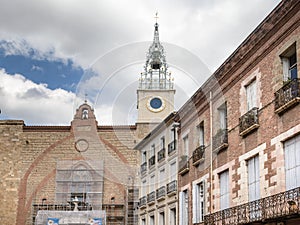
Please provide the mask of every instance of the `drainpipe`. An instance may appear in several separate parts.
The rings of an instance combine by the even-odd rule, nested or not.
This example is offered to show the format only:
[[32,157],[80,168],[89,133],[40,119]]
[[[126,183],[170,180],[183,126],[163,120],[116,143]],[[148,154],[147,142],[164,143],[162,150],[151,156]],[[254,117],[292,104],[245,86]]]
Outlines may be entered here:
[[213,200],[212,195],[213,191],[212,184],[213,181],[212,176],[213,170],[212,166],[213,160],[212,154],[213,156],[213,140],[212,142],[213,136],[213,117],[212,100],[212,93],[210,90],[210,144],[211,148],[210,161],[210,204],[209,211],[210,215],[212,212]]

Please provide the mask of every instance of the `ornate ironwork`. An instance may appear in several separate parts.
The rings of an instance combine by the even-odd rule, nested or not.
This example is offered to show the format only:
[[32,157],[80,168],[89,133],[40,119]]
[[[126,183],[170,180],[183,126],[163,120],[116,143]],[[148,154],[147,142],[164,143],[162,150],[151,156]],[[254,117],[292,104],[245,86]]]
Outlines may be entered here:
[[213,138],[213,150],[218,151],[224,148],[228,147],[228,130],[226,129],[220,129]]
[[258,112],[258,108],[256,107],[254,107],[242,116],[239,119],[239,123],[240,135],[243,136],[247,134],[255,129],[259,127]]
[[148,197],[144,196],[140,198],[139,201],[139,207],[141,208],[145,206],[146,206],[147,202],[147,198]]
[[181,175],[182,175],[188,172],[189,170],[189,163],[188,156],[184,155],[182,156],[181,157],[181,158],[179,162],[179,169],[178,173]]
[[201,145],[197,147],[193,152],[192,158],[193,160],[193,164],[198,163],[196,162],[200,162],[198,161],[204,158],[204,156],[205,146],[203,145]]
[[300,102],[300,79],[293,79],[287,83],[275,93],[275,112],[280,113],[299,102]]
[[172,142],[168,144],[168,155],[169,155],[176,150],[176,140],[173,140]]
[[165,148],[162,148],[158,153],[158,162],[163,161],[161,160],[165,159]]
[[149,167],[153,166],[154,164],[155,166],[155,155],[151,157],[150,156],[149,163]]
[[169,195],[173,193],[176,193],[177,191],[177,180],[175,180],[171,181],[171,182],[167,184],[167,194]]
[[208,215],[204,217],[204,224],[207,225],[213,224],[215,225],[219,224],[226,225],[234,225],[245,224],[254,222],[269,221],[276,221],[280,218],[296,216],[299,217],[300,215],[300,187],[294,189],[254,201],[234,207],[230,208]]
[[174,86],[173,80],[171,74],[168,70],[168,66],[166,60],[164,48],[159,40],[159,36],[158,23],[155,23],[154,37],[153,42],[149,48],[146,61],[144,68],[144,72],[141,73],[141,77],[139,81],[139,89],[162,90],[173,90]]
[[147,170],[147,162],[144,162],[141,166],[141,174],[145,173]]
[[156,195],[155,191],[153,191],[147,195],[147,203],[150,204],[154,202],[155,200],[155,193]]
[[160,188],[156,190],[156,199],[158,200],[164,198],[166,194],[166,188],[167,187],[164,186],[160,187]]

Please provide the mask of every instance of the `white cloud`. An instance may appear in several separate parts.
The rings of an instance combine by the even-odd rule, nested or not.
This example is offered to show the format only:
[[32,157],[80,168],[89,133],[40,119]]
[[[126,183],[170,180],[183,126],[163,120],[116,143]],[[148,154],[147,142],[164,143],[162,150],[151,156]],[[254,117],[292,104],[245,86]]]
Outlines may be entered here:
[[[88,68],[101,56],[105,56],[120,46],[152,40],[153,36],[154,15],[157,10],[159,12],[160,38],[162,42],[174,44],[186,49],[197,56],[200,62],[204,62],[212,72],[229,56],[246,37],[281,0],[200,0],[180,1],[182,0],[150,1],[133,0],[127,1],[103,0],[91,0],[87,1],[75,0],[50,0],[38,1],[30,0],[26,1],[18,0],[8,1],[0,0],[0,39],[5,41],[2,47],[6,54],[19,54],[39,59],[55,60],[59,59],[63,61],[72,58],[76,63],[84,68]],[[36,84],[27,80],[21,75],[6,75],[15,81],[8,84],[12,86],[1,87],[0,91],[5,93],[0,101],[2,110],[9,109],[9,115],[19,118],[23,118],[31,123],[40,123],[44,118],[44,123],[69,123],[72,117],[72,102],[69,98],[76,95],[59,89],[51,91],[46,85]],[[122,111],[125,117],[134,117],[131,113],[132,104],[136,101],[135,90],[129,90],[132,84],[137,81],[143,66],[136,70],[125,78],[122,71],[116,76],[117,80],[109,80],[110,85],[103,86],[104,79],[97,77],[88,81],[86,84],[80,83],[76,94],[83,99],[83,95],[89,87],[92,90],[87,97],[92,98],[99,123],[118,123],[108,112],[115,111]],[[187,82],[187,87],[182,84],[183,77],[174,69],[175,82],[177,86],[179,99],[178,107],[188,98],[197,87],[192,86]],[[130,50],[127,54],[115,55],[111,57],[109,62],[104,62],[105,68],[100,64],[101,75],[105,75],[105,69],[111,72],[121,68],[119,62],[125,58],[128,59],[134,55]],[[199,64],[188,60],[181,60],[178,67],[179,62],[174,62],[173,66],[179,70],[187,66],[191,70],[185,70],[186,74],[194,75],[198,68],[192,67]],[[120,90],[130,96],[129,101],[119,101]],[[173,61],[172,51],[166,50],[167,62]],[[14,88],[16,83],[24,88],[20,93]],[[196,85],[200,85],[203,81],[197,81],[202,74],[197,73]],[[128,89],[119,89],[124,83],[128,85]],[[8,102],[15,103],[11,107]],[[3,70],[1,76],[5,77]],[[102,86],[105,90],[99,90]],[[146,56],[147,47],[144,51]]]
[[84,1],[76,0],[68,1],[50,0],[38,1],[30,0],[26,1],[14,0],[1,4],[0,13],[0,23],[1,29],[0,38],[13,41],[19,38],[24,39],[34,48],[38,49],[42,52],[54,51],[55,56],[59,58],[72,58],[82,66],[87,67],[97,57],[112,49],[124,44],[139,41],[152,40],[154,13],[158,10],[161,36],[161,41],[172,43],[188,49],[195,53],[213,70],[232,52],[253,29],[280,0],[247,0],[243,1],[237,0],[210,0],[198,1],[192,0],[183,2],[179,0],[171,1],[146,1],[134,0],[128,1],[96,0]]
[[48,89],[46,84],[36,84],[19,74],[9,75],[2,69],[0,72],[0,106],[2,113],[0,116],[1,119],[20,119],[24,120],[26,124],[69,124],[73,116],[73,108],[75,95],[73,93],[60,89],[56,89],[54,90]]

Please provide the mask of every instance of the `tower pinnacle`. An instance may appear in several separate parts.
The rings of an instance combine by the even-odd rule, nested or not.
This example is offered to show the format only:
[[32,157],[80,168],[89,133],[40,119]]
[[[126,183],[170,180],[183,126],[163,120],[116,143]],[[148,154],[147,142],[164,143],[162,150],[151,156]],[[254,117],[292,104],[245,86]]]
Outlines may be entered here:
[[139,85],[139,89],[163,90],[173,90],[173,82],[171,78],[171,74],[168,70],[168,68],[165,55],[164,48],[160,42],[159,37],[159,31],[158,26],[159,28],[158,22],[157,24],[158,13],[155,14],[156,22],[154,26],[154,36],[152,44],[151,44],[147,53],[145,66],[144,67],[144,71],[141,75]]

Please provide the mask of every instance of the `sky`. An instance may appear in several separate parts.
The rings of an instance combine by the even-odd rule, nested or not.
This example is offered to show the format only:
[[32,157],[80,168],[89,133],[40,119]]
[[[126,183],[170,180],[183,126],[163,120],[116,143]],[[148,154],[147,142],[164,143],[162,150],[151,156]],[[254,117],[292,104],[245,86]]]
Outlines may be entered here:
[[0,119],[21,119],[28,125],[69,125],[75,113],[76,108],[86,100],[94,108],[98,124],[107,125],[134,124],[137,116],[136,103],[136,92],[138,81],[146,59],[146,53],[153,38],[155,13],[158,12],[160,39],[165,48],[167,63],[174,79],[176,91],[175,100],[176,111],[225,60],[276,6],[281,1],[277,0],[168,0],[162,1],[130,0],[44,0],[40,1],[32,0],[0,0]]

